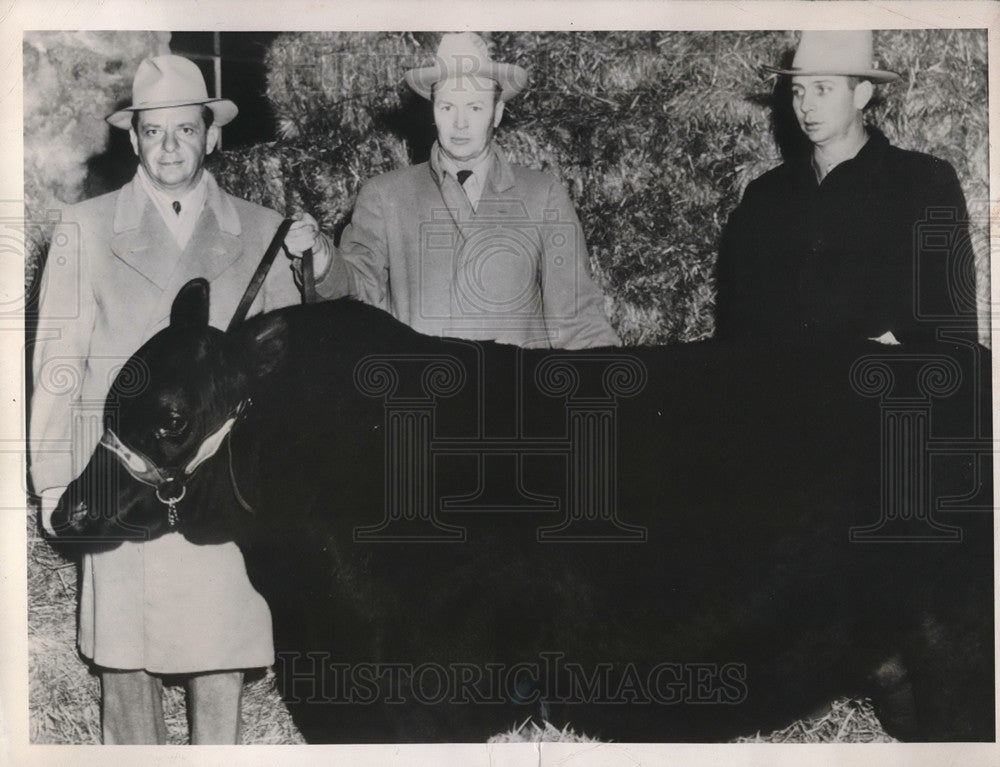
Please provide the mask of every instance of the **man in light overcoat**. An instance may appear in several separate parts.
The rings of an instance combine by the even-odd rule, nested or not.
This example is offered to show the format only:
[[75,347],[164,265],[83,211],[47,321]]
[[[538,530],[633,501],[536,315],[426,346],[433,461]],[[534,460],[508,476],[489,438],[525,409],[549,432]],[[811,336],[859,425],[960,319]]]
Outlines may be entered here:
[[[103,403],[118,370],[145,341],[168,324],[171,304],[179,288],[193,277],[207,278],[211,291],[210,324],[225,328],[282,218],[276,212],[226,194],[202,165],[219,141],[220,128],[236,116],[238,107],[229,100],[208,98],[203,77],[194,62],[172,54],[142,61],[134,79],[132,105],[109,116],[108,123],[128,132],[140,164],[134,178],[117,191],[68,207],[54,231],[42,280],[39,321],[33,357],[34,385],[30,408],[30,472],[34,490],[42,499],[42,525],[52,534],[51,514],[65,486],[79,474],[101,437]],[[176,532],[152,541],[125,541],[111,550],[82,556],[78,642],[80,651],[100,672],[102,683],[102,731],[104,743],[164,743],[160,674],[188,675],[188,701],[193,743],[237,743],[243,670],[273,663],[270,609],[248,580],[242,555],[234,543],[195,546]],[[301,301],[288,260],[272,268],[250,311],[256,313]],[[298,254],[312,245],[311,235],[298,225],[284,243]]]

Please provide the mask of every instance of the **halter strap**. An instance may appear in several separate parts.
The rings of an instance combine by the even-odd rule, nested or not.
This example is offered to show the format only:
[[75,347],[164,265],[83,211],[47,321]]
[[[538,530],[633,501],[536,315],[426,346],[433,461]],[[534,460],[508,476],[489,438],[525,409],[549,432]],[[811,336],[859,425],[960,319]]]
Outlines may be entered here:
[[[159,488],[166,484],[176,480],[176,472],[158,466],[142,452],[130,447],[119,438],[112,428],[107,428],[98,444],[112,453],[123,467],[134,479],[155,488]],[[180,472],[185,477],[190,477],[206,461],[216,454],[231,431],[236,421],[244,412],[250,400],[244,400],[239,403],[230,416],[222,425],[203,439],[194,456]]]

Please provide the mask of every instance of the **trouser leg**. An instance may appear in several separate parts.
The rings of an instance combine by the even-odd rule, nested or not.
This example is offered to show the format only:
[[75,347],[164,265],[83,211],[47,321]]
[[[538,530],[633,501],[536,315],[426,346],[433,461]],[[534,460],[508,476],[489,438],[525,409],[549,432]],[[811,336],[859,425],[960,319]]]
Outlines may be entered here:
[[244,676],[242,670],[199,674],[191,677],[188,682],[188,709],[191,726],[191,744],[235,744],[240,742],[242,688]]
[[139,744],[143,745],[162,744],[166,743],[166,728],[163,713],[161,680],[143,671],[120,671],[106,670],[101,672],[102,702],[102,736],[104,744]]

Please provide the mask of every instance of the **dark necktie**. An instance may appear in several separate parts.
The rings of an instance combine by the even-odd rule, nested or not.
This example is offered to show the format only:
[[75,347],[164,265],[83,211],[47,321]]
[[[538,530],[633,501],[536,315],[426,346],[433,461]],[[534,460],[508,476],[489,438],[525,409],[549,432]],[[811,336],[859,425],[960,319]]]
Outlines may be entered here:
[[181,205],[179,201],[173,201],[172,204],[173,209],[175,213],[175,214],[179,215],[181,210]]
[[472,171],[468,170],[461,170],[456,173],[456,176],[460,184],[464,187],[464,183],[472,176]]

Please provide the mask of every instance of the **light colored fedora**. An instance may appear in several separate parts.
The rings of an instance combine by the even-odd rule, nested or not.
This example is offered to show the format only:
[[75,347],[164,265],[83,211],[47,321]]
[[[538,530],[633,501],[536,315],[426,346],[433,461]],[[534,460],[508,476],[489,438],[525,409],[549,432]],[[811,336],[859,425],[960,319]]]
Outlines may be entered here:
[[214,123],[220,127],[231,121],[239,113],[235,103],[227,99],[208,98],[205,81],[198,66],[188,59],[174,55],[163,55],[144,59],[139,65],[132,86],[132,105],[115,112],[106,119],[112,126],[126,130],[131,128],[132,113],[142,110],[201,104],[207,105],[214,112]]
[[880,83],[892,82],[899,79],[898,73],[879,69],[874,59],[873,34],[871,30],[813,31],[802,31],[790,70],[765,66],[768,71],[784,75],[836,75],[861,77]]
[[525,69],[517,65],[494,62],[490,59],[487,42],[481,37],[472,32],[443,34],[433,64],[426,67],[411,69],[405,73],[406,82],[420,96],[430,100],[432,85],[448,77],[461,76],[474,76],[493,80],[501,86],[501,101],[507,101],[522,91],[527,85],[528,75]]

